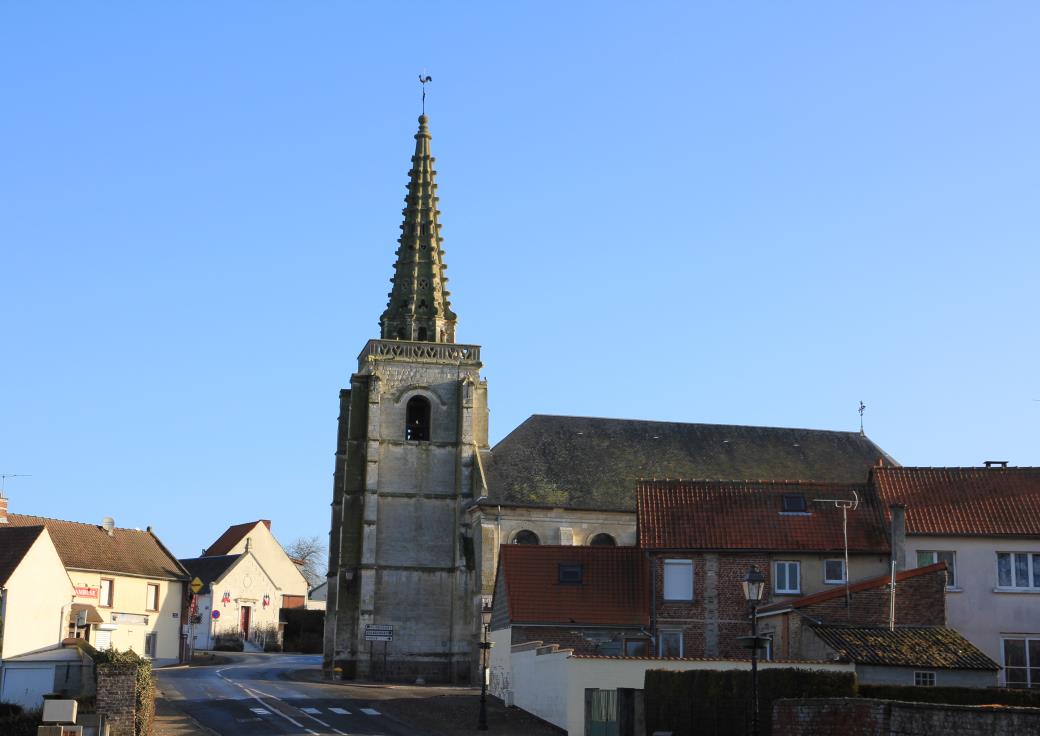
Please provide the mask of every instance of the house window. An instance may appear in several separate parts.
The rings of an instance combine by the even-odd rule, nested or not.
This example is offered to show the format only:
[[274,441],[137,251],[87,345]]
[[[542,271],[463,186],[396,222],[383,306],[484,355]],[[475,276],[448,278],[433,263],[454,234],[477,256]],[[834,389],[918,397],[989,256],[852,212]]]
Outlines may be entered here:
[[429,400],[422,396],[415,396],[406,403],[406,441],[430,441],[430,420],[431,410]]
[[782,513],[807,513],[807,505],[805,496],[801,494],[784,494],[782,497]]
[[777,561],[775,564],[775,580],[774,591],[778,594],[796,594],[800,593],[800,562],[796,561]]
[[924,687],[934,687],[936,683],[936,676],[935,672],[925,671],[914,671],[914,685]]
[[146,590],[146,610],[151,611],[159,611],[159,584],[148,583]]
[[540,544],[540,540],[537,534],[529,530],[521,530],[515,536],[512,543],[522,545],[536,545]]
[[665,560],[663,574],[664,579],[663,590],[664,601],[689,601],[693,599],[693,576],[694,572],[692,560]]
[[1040,687],[1040,638],[1003,638],[1002,644],[1005,679],[1007,687],[1022,688],[1033,688]]
[[567,564],[561,563],[558,567],[558,579],[561,584],[582,584],[582,566],[579,564]]
[[947,579],[947,587],[952,588],[956,587],[955,565],[955,553],[952,551],[937,551],[919,550],[917,553],[917,567],[922,567],[941,562],[945,562],[948,568]]
[[610,534],[604,533],[600,533],[595,535],[590,539],[589,544],[591,546],[616,546],[616,540]]
[[1015,553],[998,553],[998,586],[1002,588],[1017,589],[1040,589],[1040,553]]
[[845,563],[844,559],[830,559],[824,561],[824,582],[832,584],[842,583],[846,582],[846,576]]
[[625,656],[632,657],[644,657],[649,656],[648,643],[647,639],[625,639]]
[[660,630],[658,633],[658,656],[665,657],[683,657],[683,638],[681,630]]
[[156,657],[157,647],[157,632],[152,632],[145,635],[145,656],[153,659]]
[[99,593],[99,607],[113,607],[114,591],[114,581],[111,579],[103,578],[100,580]]

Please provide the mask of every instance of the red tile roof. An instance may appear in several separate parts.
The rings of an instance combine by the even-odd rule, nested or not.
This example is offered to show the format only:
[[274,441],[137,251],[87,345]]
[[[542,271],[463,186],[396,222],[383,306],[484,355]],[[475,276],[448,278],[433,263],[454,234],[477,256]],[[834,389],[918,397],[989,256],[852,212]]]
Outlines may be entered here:
[[1040,536],[1040,467],[985,468],[973,467],[885,467],[872,470],[871,481],[880,498],[887,517],[889,504],[900,503],[906,507],[906,530],[908,534],[975,536]]
[[[648,625],[650,620],[650,608],[648,564],[642,551],[633,547],[598,547],[503,545],[500,549],[498,575],[504,578],[511,624],[616,625]],[[560,564],[581,565],[583,581],[579,584],[559,583],[559,568]]]
[[[641,482],[637,490],[637,518],[639,545],[645,549],[756,550],[785,551],[830,551],[843,549],[842,511],[824,499],[851,499],[859,495],[859,507],[848,512],[849,551],[887,553],[889,545],[881,514],[873,495],[864,486],[843,484],[775,481],[693,481],[655,480]],[[785,494],[805,496],[807,513],[782,513],[782,498]]]
[[219,556],[228,554],[246,535],[256,527],[256,525],[262,523],[270,530],[271,526],[271,520],[258,520],[252,522],[230,526],[208,549],[204,551],[203,556]]
[[[847,589],[843,586],[836,586],[832,588],[791,600],[774,603],[758,608],[759,614],[801,608],[844,597]],[[850,584],[847,591],[851,594],[874,588],[881,588],[891,583],[891,574],[887,574]],[[902,582],[907,579],[934,572],[947,569],[945,561],[926,566],[897,572],[896,577],[896,583]]]
[[187,579],[187,572],[151,532],[132,529],[114,528],[111,536],[99,525],[52,519],[44,517],[16,514],[8,514],[8,520],[11,527],[42,526],[46,527],[64,566],[70,569],[117,573],[167,579]]

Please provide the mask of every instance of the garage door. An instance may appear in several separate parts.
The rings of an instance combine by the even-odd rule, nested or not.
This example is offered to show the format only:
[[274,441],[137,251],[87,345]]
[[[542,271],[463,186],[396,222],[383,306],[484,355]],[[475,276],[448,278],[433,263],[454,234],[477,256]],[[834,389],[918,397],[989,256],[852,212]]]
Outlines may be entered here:
[[16,667],[8,665],[5,669],[3,677],[3,686],[0,701],[19,704],[27,709],[41,708],[44,694],[54,692],[54,672],[53,665],[37,667]]

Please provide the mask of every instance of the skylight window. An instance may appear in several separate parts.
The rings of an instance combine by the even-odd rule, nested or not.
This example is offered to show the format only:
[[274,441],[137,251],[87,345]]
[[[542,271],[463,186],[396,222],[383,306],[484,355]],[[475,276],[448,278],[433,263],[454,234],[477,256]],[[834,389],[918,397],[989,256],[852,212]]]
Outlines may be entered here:
[[787,513],[807,513],[807,505],[805,496],[801,494],[784,494],[782,497],[782,512]]
[[560,563],[558,569],[558,579],[560,584],[581,584],[583,581],[582,566],[579,564],[568,564]]

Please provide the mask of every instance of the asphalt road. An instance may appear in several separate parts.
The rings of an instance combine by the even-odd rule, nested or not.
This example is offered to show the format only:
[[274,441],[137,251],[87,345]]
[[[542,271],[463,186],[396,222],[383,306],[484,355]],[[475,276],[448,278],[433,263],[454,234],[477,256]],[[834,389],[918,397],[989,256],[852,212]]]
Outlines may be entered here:
[[156,671],[159,686],[166,698],[203,725],[222,736],[277,736],[308,734],[315,736],[427,736],[392,719],[379,711],[379,702],[346,697],[343,689],[335,686],[286,679],[286,672],[320,666],[320,655],[231,654],[232,662],[224,666],[162,669]]

